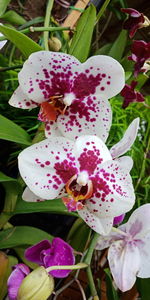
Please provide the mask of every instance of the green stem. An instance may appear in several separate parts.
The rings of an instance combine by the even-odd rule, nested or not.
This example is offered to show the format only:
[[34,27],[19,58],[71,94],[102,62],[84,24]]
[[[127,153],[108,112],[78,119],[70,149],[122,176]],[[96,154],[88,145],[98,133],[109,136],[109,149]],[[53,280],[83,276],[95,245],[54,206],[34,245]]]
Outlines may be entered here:
[[84,260],[82,261],[85,263],[89,265],[89,266],[86,270],[89,282],[90,290],[91,290],[91,294],[94,298],[98,300],[100,298],[98,298],[96,289],[91,270],[90,265],[93,253],[94,250],[98,239],[99,238],[99,234],[95,232],[94,232],[92,241],[89,247],[86,255]]
[[46,269],[48,273],[49,272],[55,270],[75,270],[85,268],[89,267],[88,266],[88,265],[84,263],[79,263],[75,265],[67,265],[61,266],[63,265],[59,266],[61,265],[53,266],[49,267]]
[[97,23],[103,14],[108,5],[110,1],[111,0],[106,0],[100,10],[98,14],[97,13],[97,18],[96,23]]
[[18,69],[22,68],[23,65],[17,65],[13,66],[0,68],[0,72],[11,70],[17,69],[20,68]]
[[[47,5],[45,18],[44,23],[44,27],[49,27],[50,18],[51,14],[51,11],[53,6],[54,0],[48,0],[48,4]],[[47,31],[44,31],[44,35],[43,36],[44,40],[44,44],[45,50],[49,50],[48,44],[48,40],[49,34]]]

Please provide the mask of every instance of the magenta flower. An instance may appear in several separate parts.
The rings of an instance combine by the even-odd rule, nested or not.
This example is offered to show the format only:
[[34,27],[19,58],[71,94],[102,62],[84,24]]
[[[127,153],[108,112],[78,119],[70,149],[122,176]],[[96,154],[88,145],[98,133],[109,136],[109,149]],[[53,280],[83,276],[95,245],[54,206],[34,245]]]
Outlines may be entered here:
[[125,214],[121,214],[123,215],[117,216],[115,217],[113,221],[113,224],[114,226],[119,224],[122,223],[123,220],[125,216]]
[[142,278],[149,278],[150,276],[150,219],[150,204],[145,204],[134,211],[130,217],[127,223],[122,225],[118,227],[118,232],[112,232],[107,236],[101,236],[98,241],[96,248],[97,250],[101,250],[109,247],[108,254],[108,259],[110,268],[115,282],[117,286],[120,290],[124,292],[132,288],[136,280],[136,276]]
[[133,81],[132,80],[131,85],[126,84],[122,91],[120,92],[122,93],[120,93],[123,98],[124,96],[124,101],[122,107],[125,108],[131,103],[134,102],[144,102],[145,100],[143,96],[140,92],[136,91],[135,92],[135,88],[138,82],[137,81]]
[[111,124],[112,116],[111,108],[108,99],[119,93],[125,84],[124,71],[121,65],[111,57],[100,55],[91,57],[84,63],[80,63],[76,58],[68,54],[46,51],[40,51],[30,55],[19,74],[19,86],[12,96],[9,102],[12,106],[24,109],[38,107],[40,108],[38,119],[46,123],[45,130],[46,137],[50,137],[50,135],[58,136],[62,135],[70,139],[74,139],[83,134],[94,134],[98,136],[104,141],[106,141]]
[[17,296],[19,288],[24,278],[30,273],[30,269],[24,264],[20,263],[20,264],[15,265],[11,274],[8,279],[7,286],[8,284],[8,294],[9,300],[17,300]]
[[149,26],[150,25],[150,21],[149,20],[144,14],[139,12],[136,10],[132,8],[122,8],[121,11],[125,13],[129,14],[129,15],[128,19],[124,21],[123,27],[124,29],[129,30],[129,37],[131,38],[135,35],[136,31],[140,28]]
[[132,55],[127,58],[135,62],[134,71],[134,75],[137,76],[140,71],[143,72],[145,71],[144,67],[143,67],[145,62],[146,64],[147,62],[150,58],[150,42],[148,43],[142,40],[134,40],[131,48],[132,54]]
[[63,137],[52,137],[32,146],[27,148],[20,153],[19,158],[19,168],[21,175],[28,187],[25,191],[23,198],[28,201],[36,201],[42,199],[49,199],[62,198],[69,211],[77,210],[80,216],[91,228],[99,233],[106,234],[110,231],[112,226],[114,217],[118,216],[130,210],[134,203],[135,196],[131,178],[129,172],[132,167],[132,158],[125,156],[118,158],[118,156],[122,155],[129,150],[136,137],[140,119],[136,118],[130,125],[121,141],[116,144],[109,150],[100,138],[89,135],[79,137],[76,141],[72,141]]
[[[61,239],[59,238],[54,238],[51,244],[48,240],[44,240],[26,249],[25,254],[26,259],[46,268],[51,267],[49,266],[64,265],[73,265],[75,262],[75,258],[74,256],[72,247],[67,243]],[[54,270],[49,273],[54,277],[61,278],[67,277],[71,270]]]

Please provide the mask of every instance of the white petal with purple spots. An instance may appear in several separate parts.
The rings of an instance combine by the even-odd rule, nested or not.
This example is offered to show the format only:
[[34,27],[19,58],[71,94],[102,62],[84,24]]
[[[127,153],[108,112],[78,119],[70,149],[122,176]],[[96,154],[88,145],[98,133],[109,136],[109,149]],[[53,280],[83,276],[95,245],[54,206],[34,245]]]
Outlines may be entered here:
[[30,97],[29,99],[22,90],[20,86],[15,90],[15,91],[11,97],[9,101],[9,104],[14,107],[25,109],[27,109],[34,108],[38,106],[38,104],[34,102]]

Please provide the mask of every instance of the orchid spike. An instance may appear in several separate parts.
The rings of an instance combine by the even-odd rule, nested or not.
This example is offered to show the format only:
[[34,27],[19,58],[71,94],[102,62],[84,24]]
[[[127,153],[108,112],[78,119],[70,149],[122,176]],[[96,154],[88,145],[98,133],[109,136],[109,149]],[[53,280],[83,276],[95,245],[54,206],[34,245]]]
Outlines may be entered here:
[[123,27],[124,29],[129,30],[129,37],[132,39],[138,29],[149,26],[150,24],[150,20],[142,13],[132,8],[122,8],[121,11],[128,14],[129,15],[128,19],[124,21]]
[[73,140],[79,136],[87,134],[91,134],[99,136],[105,142],[108,136],[112,120],[112,111],[108,99],[114,96],[120,92],[124,86],[125,82],[124,71],[121,65],[114,59],[108,56],[94,56],[89,58],[85,63],[81,63],[74,57],[68,54],[46,51],[40,51],[30,55],[19,74],[19,86],[12,96],[9,102],[10,105],[24,109],[33,108],[38,106],[40,109],[38,119],[45,122],[45,131],[46,137],[62,135]]
[[[87,224],[94,230],[99,233],[106,234],[110,231],[113,223],[114,217],[118,216],[130,210],[134,203],[135,197],[131,178],[129,174],[132,164],[132,158],[125,156],[113,160],[109,151],[101,139],[95,136],[80,136],[75,142],[62,137],[52,137],[30,147],[22,151],[19,156],[19,169],[22,177],[29,188],[26,193],[32,196],[32,201],[36,199],[32,193],[43,199],[48,200],[58,198],[61,192],[64,204],[67,206],[68,210],[77,211]],[[122,143],[120,150],[118,145],[118,153],[124,154],[123,147],[126,152],[131,145],[132,136],[130,142],[126,144]],[[63,195],[65,189],[66,195]]]
[[121,230],[117,232],[112,232],[107,236],[101,236],[98,241],[96,248],[97,250],[101,250],[105,248],[109,247],[108,254],[108,259],[110,268],[115,282],[117,286],[120,290],[124,292],[132,288],[136,280],[136,276],[142,278],[150,278],[150,250],[149,252],[150,244],[150,204],[145,204],[140,207],[133,212],[128,221],[128,222],[118,227]]
[[[74,256],[72,247],[67,243],[61,239],[59,238],[54,238],[51,244],[49,240],[44,240],[26,249],[25,254],[26,259],[37,264],[46,268],[59,265],[59,266],[64,265],[74,265],[75,261],[75,257]],[[72,270],[55,270],[50,272],[50,274],[54,277],[59,278],[63,278],[67,276],[68,276],[71,271]]]

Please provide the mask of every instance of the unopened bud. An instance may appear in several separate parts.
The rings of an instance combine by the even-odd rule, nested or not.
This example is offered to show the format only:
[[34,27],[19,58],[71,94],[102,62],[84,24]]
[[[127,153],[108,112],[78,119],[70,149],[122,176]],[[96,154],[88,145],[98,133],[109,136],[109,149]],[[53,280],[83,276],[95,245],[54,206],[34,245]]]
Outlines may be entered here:
[[61,48],[62,46],[61,41],[56,37],[51,37],[51,40],[50,38],[48,42],[50,49],[50,50],[58,52]]
[[46,300],[52,293],[54,289],[54,280],[52,276],[48,274],[45,268],[43,267],[38,267],[27,276],[26,276],[22,282],[18,292],[17,299],[18,300]]

